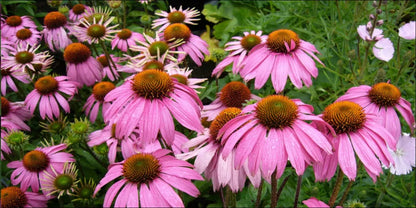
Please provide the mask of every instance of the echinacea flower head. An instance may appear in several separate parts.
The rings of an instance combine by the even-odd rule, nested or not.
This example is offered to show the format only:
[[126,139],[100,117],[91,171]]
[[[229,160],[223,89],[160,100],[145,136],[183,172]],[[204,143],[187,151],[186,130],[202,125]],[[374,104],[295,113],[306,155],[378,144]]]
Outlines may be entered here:
[[114,49],[116,47],[122,51],[125,52],[127,52],[130,47],[136,45],[136,41],[146,42],[144,41],[146,41],[143,35],[139,33],[132,31],[129,29],[125,28],[120,31],[117,34],[111,42],[112,49]]
[[267,35],[262,35],[262,31],[255,32],[254,30],[249,32],[244,32],[244,37],[236,36],[232,37],[234,40],[225,44],[226,47],[225,50],[231,53],[219,63],[214,69],[212,73],[212,76],[216,75],[217,79],[224,70],[226,66],[232,63],[233,64],[232,71],[236,75],[244,65],[248,54],[254,46],[263,43],[267,42]]
[[11,102],[6,98],[2,96],[1,99],[1,127],[3,127],[11,131],[12,130],[24,130],[29,131],[30,127],[26,124],[24,122],[25,120],[29,120],[32,116],[32,115],[23,102]]
[[299,38],[298,34],[291,30],[285,29],[279,29],[269,34],[266,43],[256,45],[251,51],[246,60],[246,65],[240,70],[240,74],[246,81],[248,80],[255,79],[255,89],[260,89],[267,81],[270,75],[275,92],[280,92],[284,89],[288,76],[295,88],[302,88],[302,82],[308,87],[312,85],[311,76],[315,78],[318,76],[318,70],[315,64],[314,60],[324,65],[314,53],[319,53],[313,44],[310,43]]
[[103,66],[94,58],[91,55],[91,50],[85,45],[81,43],[72,43],[65,48],[64,54],[64,58],[67,63],[67,76],[73,81],[79,82],[82,86],[84,84],[88,86],[91,86],[97,82],[102,80],[103,76],[102,70]]
[[228,157],[231,152],[235,151],[234,167],[239,168],[246,162],[248,162],[248,168],[252,174],[260,169],[262,176],[266,179],[270,179],[271,175],[275,172],[277,178],[281,177],[285,169],[288,159],[298,175],[302,175],[306,169],[306,165],[322,160],[321,152],[332,153],[332,148],[325,136],[309,124],[303,120],[310,120],[326,124],[322,119],[312,114],[313,107],[305,104],[298,99],[292,100],[285,96],[281,95],[271,95],[262,99],[255,104],[249,105],[245,107],[240,115],[225,124],[220,130],[217,137],[222,137],[221,141],[224,146],[223,153],[224,158]]
[[225,85],[217,95],[217,97],[212,103],[208,105],[204,105],[201,115],[203,117],[207,117],[207,121],[213,121],[217,115],[223,110],[228,107],[242,108],[244,103],[249,100],[253,99],[259,101],[261,98],[251,93],[250,89],[243,83],[238,81],[231,81]]
[[[167,73],[172,77],[176,78],[178,82],[186,85],[195,90],[198,89],[203,88],[202,86],[198,85],[198,84],[203,82],[207,80],[206,78],[193,78],[190,76],[193,70],[192,70],[188,68],[181,68],[176,64],[178,63],[169,63],[171,64],[167,64],[165,68]],[[195,92],[199,93],[198,91]]]
[[415,121],[410,102],[401,97],[401,90],[391,83],[380,82],[372,86],[363,85],[350,88],[344,95],[336,100],[341,101],[348,100],[356,103],[363,107],[365,112],[368,113],[374,114],[378,117],[377,122],[387,129],[393,137],[397,140],[401,137],[401,126],[400,121],[395,109],[400,112],[412,131],[414,130]]
[[92,95],[88,97],[88,98],[83,108],[85,112],[85,114],[90,117],[89,118],[91,122],[95,122],[96,119],[98,115],[100,106],[102,105],[102,114],[104,114],[110,105],[110,103],[106,102],[104,102],[104,98],[109,92],[115,88],[115,85],[110,82],[104,81],[95,84],[92,91]]
[[34,30],[37,26],[36,25],[30,17],[26,16],[10,16],[8,17],[7,17],[4,23],[2,21],[1,28],[1,35],[2,37],[6,37],[8,38],[16,34],[17,31],[21,29],[28,28],[34,28]]
[[408,134],[407,133],[403,133],[403,134],[400,138],[397,143],[396,150],[392,151],[394,150],[389,149],[390,153],[391,153],[394,160],[394,164],[389,167],[391,173],[397,175],[401,175],[408,174],[412,171],[412,167],[416,167],[415,156],[415,148],[416,148],[415,144],[416,138],[412,137]]
[[191,180],[204,180],[195,170],[191,169],[193,166],[187,162],[177,159],[170,155],[170,151],[165,149],[161,149],[151,153],[139,153],[133,155],[121,162],[110,165],[107,173],[97,186],[94,193],[94,197],[102,187],[108,183],[119,177],[123,178],[116,182],[107,190],[104,201],[103,207],[110,207],[115,199],[114,207],[185,207],[177,192],[172,188],[175,188],[188,194],[196,198],[199,194],[198,190]]
[[76,83],[72,81],[69,81],[67,76],[63,76],[53,77],[48,75],[38,79],[35,83],[35,89],[30,92],[25,99],[25,103],[32,114],[33,114],[37,106],[39,106],[40,115],[44,120],[46,116],[51,119],[58,118],[60,114],[60,105],[66,113],[70,112],[69,104],[66,98],[62,96],[62,93],[70,96],[69,101],[77,91]]
[[44,19],[44,30],[42,31],[45,42],[52,51],[65,49],[68,45],[72,43],[72,40],[70,39],[66,30],[68,26],[67,25],[67,19],[65,15],[59,12],[54,11],[56,12],[51,12],[46,15]]
[[28,144],[29,138],[29,136],[23,132],[19,130],[19,131],[12,130],[12,131],[7,132],[3,130],[2,131],[2,137],[8,146],[13,150],[17,150],[17,149],[22,147],[27,144]]
[[[109,54],[110,60],[106,57],[107,56],[103,54],[95,58],[99,61],[103,68],[103,71],[104,77],[108,77],[111,81],[114,81],[118,79],[119,77],[119,73],[118,75],[117,69],[121,67],[121,66],[119,63],[118,65],[119,57],[114,56],[113,54]],[[113,63],[114,61],[114,65]]]
[[159,27],[158,32],[162,32],[167,27],[171,24],[178,23],[182,23],[194,25],[197,24],[193,21],[197,21],[201,19],[197,18],[200,14],[200,12],[194,8],[188,8],[184,10],[183,10],[181,5],[178,9],[170,6],[170,12],[162,11],[157,12],[154,14],[162,17],[153,21],[152,27],[153,29]]
[[23,190],[27,190],[29,187],[35,192],[39,192],[39,179],[44,178],[46,173],[52,174],[52,167],[58,172],[62,172],[65,163],[75,162],[72,155],[65,152],[60,152],[67,147],[65,144],[55,145],[56,146],[42,147],[44,148],[39,147],[25,154],[22,161],[14,161],[7,164],[7,168],[15,169],[11,175],[11,181],[14,186],[20,184],[20,188]]
[[414,21],[410,21],[410,22],[405,24],[399,28],[399,35],[400,37],[408,40],[412,40],[416,38],[416,31],[415,33],[416,27],[416,22]]
[[48,52],[37,52],[37,51],[41,45],[28,45],[24,46],[20,45],[17,45],[16,50],[10,52],[10,56],[8,56],[2,57],[2,65],[1,67],[6,69],[10,68],[11,71],[28,72],[36,72],[37,65],[43,65],[44,60],[49,58],[50,56]]
[[91,24],[86,18],[82,18],[80,21],[80,25],[76,25],[74,26],[72,31],[75,36],[81,41],[86,41],[90,44],[95,43],[95,44],[105,40],[109,41],[113,39],[114,38],[113,34],[119,32],[119,31],[114,29],[119,25],[117,25],[109,26],[112,21],[113,21],[115,17],[109,17],[105,22],[104,20],[104,16],[101,16],[101,19],[97,20],[93,17],[93,21]]
[[86,11],[90,11],[91,13],[91,7],[88,6],[83,4],[75,4],[69,11],[69,18],[72,22],[76,22],[82,18],[86,13]]
[[11,42],[8,37],[5,37],[1,36],[1,42],[0,40],[1,48],[1,57],[3,60],[3,57],[8,56],[11,51],[15,51],[15,43]]
[[65,129],[68,124],[67,119],[67,117],[60,114],[60,116],[56,119],[52,119],[46,118],[46,122],[40,122],[40,127],[44,128],[43,129],[42,132],[46,132],[50,134],[54,134],[59,135],[64,132]]
[[93,194],[96,187],[96,184],[91,178],[87,181],[85,177],[84,179],[80,181],[80,183],[76,186],[74,191],[72,195],[73,195],[75,199],[71,200],[74,202],[78,202],[78,201],[84,204],[88,204],[92,203],[94,199]]
[[153,69],[148,69],[136,74],[131,80],[127,80],[120,86],[108,93],[104,98],[105,102],[113,102],[104,115],[104,122],[117,123],[116,137],[128,136],[137,126],[142,132],[140,138],[146,143],[151,143],[156,140],[159,133],[168,145],[172,145],[175,130],[174,126],[173,117],[186,128],[199,132],[203,130],[200,120],[200,111],[202,107],[202,103],[193,89],[183,84],[179,83],[176,79],[172,78],[165,72]]
[[70,196],[74,191],[79,180],[77,180],[77,174],[78,170],[76,168],[75,163],[65,163],[62,172],[57,172],[54,167],[51,167],[52,170],[51,174],[44,169],[45,177],[40,179],[42,188],[42,192],[47,196],[56,194],[58,199],[65,194]]
[[189,55],[194,62],[200,67],[204,58],[204,54],[209,56],[208,44],[198,36],[192,34],[190,28],[184,24],[180,23],[175,23],[170,25],[164,30],[163,34],[164,40],[169,42],[182,40],[183,42],[182,44],[176,47],[176,50],[186,52],[184,53],[180,53],[178,57],[179,62],[185,59],[186,55]]
[[317,181],[329,180],[335,173],[338,163],[343,173],[351,180],[355,180],[357,172],[356,158],[355,153],[364,166],[367,172],[373,180],[375,182],[379,174],[382,173],[381,163],[388,166],[394,162],[392,157],[388,151],[387,146],[395,149],[396,145],[396,141],[390,133],[382,126],[378,123],[377,118],[374,114],[367,114],[359,104],[349,101],[338,101],[326,107],[321,116],[325,122],[332,126],[336,134],[335,136],[331,134],[327,133],[326,127],[322,127],[321,124],[317,124],[318,128],[325,133],[327,138],[331,143],[335,151],[332,155],[325,155],[321,163],[314,164],[315,177]]
[[2,208],[23,207],[47,207],[47,204],[48,198],[42,194],[37,193],[33,192],[29,192],[21,189],[21,188],[13,186],[9,186],[11,187],[6,187],[1,189],[1,194],[0,203]]
[[17,45],[21,45],[24,47],[26,47],[26,45],[35,45],[39,44],[41,37],[41,33],[35,28],[25,28],[18,30],[14,35],[10,37],[10,40]]
[[[327,204],[321,201],[314,197],[312,197],[306,200],[302,201],[307,207],[312,208],[329,208],[331,207]],[[341,206],[337,206],[334,208],[342,208]],[[345,206],[348,207],[352,207],[350,206]]]
[[13,70],[12,72],[11,68],[3,68],[3,66],[1,66],[1,93],[4,97],[7,93],[7,89],[9,88],[15,92],[18,92],[18,89],[16,85],[14,80],[17,80],[26,84],[30,83],[31,80],[28,74],[19,71]]

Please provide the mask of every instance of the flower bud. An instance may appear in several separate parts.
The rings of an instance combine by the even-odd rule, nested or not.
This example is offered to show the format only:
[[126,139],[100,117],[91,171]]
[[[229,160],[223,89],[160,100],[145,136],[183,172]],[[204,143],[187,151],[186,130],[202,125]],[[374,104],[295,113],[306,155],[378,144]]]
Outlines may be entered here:
[[69,10],[70,9],[66,6],[60,6],[58,9],[58,11],[62,13],[63,14],[68,14]]
[[371,21],[369,21],[366,26],[366,27],[369,32],[372,28],[373,27]]
[[383,20],[379,20],[376,22],[376,26],[380,26],[383,25],[384,21]]
[[374,20],[375,18],[374,14],[370,14],[369,17],[370,20]]
[[373,38],[375,39],[373,40],[378,41],[384,38],[384,35],[379,35]]
[[107,0],[107,4],[112,8],[114,9],[119,8],[121,4],[121,0]]
[[372,6],[376,8],[378,7],[377,1],[373,1]]
[[382,10],[381,9],[377,9],[376,13],[377,11],[377,14],[381,14],[382,12]]

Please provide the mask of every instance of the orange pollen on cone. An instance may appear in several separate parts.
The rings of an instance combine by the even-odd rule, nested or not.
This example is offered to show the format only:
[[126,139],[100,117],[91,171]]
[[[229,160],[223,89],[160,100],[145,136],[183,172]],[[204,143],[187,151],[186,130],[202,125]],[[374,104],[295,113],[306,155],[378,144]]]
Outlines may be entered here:
[[220,138],[217,138],[217,137],[220,130],[226,123],[236,117],[241,113],[241,109],[234,107],[229,107],[220,112],[212,122],[210,125],[209,129],[210,131],[210,135],[213,140],[216,140]]
[[118,31],[117,36],[121,39],[125,40],[129,39],[132,35],[132,34],[131,30],[124,28],[126,29],[122,29],[119,33]]
[[171,24],[174,23],[183,23],[183,21],[184,21],[186,17],[184,13],[180,11],[174,11],[169,13],[167,18]]
[[165,29],[164,34],[164,39],[168,41],[176,40],[179,39],[183,39],[184,41],[188,41],[191,36],[191,32],[189,28],[189,27],[184,24],[180,23],[175,23],[170,25]]
[[323,120],[332,126],[337,134],[353,132],[362,128],[364,125],[366,118],[365,114],[361,106],[353,102],[349,101],[339,101],[341,102],[336,102],[326,107],[323,112]]
[[48,167],[50,160],[47,155],[43,152],[38,150],[34,150],[25,154],[23,158],[23,166],[28,170],[32,172],[39,172],[44,170]]
[[44,24],[48,29],[52,29],[57,28],[64,26],[67,22],[67,19],[65,15],[59,12],[51,12],[47,14],[44,19]]
[[391,84],[387,83],[378,83],[373,86],[369,92],[369,97],[371,101],[379,106],[390,107],[395,105],[398,104],[399,100],[400,100],[401,94],[400,90],[395,86]]
[[253,34],[249,34],[241,39],[240,43],[242,47],[248,51],[250,51],[252,48],[260,43],[261,43],[261,38],[258,36]]
[[13,27],[21,25],[22,21],[21,17],[19,16],[11,16],[6,19],[6,24],[10,26],[14,26]]
[[74,14],[78,15],[84,13],[85,9],[85,6],[82,4],[77,4],[72,7],[72,12],[73,10]]
[[291,126],[298,116],[298,106],[291,100],[287,97],[282,95],[271,95],[264,98],[257,103],[256,110],[257,115],[255,116],[259,119],[260,123],[269,128],[277,128],[282,129],[286,127]]
[[27,204],[27,198],[24,192],[18,187],[11,186],[13,187],[8,187],[1,189],[1,208],[22,208],[26,206]]
[[112,83],[107,81],[103,81],[94,85],[92,92],[96,100],[100,101],[104,101],[104,97],[112,90],[115,89],[115,85]]
[[148,99],[160,99],[168,96],[173,89],[173,82],[170,76],[165,72],[158,70],[153,69],[149,69],[141,72],[135,75],[133,79],[133,83],[132,87],[135,92],[139,95]]
[[123,165],[123,174],[126,179],[130,182],[135,183],[147,183],[153,180],[159,175],[160,171],[160,165],[158,159],[151,154],[145,153],[138,153],[126,159]]
[[289,53],[291,50],[288,51],[285,45],[285,43],[287,44],[290,49],[292,39],[295,43],[295,50],[299,47],[300,41],[298,35],[294,32],[290,30],[285,29],[281,29],[273,32],[269,34],[268,38],[266,43],[270,50],[271,50],[278,53]]
[[221,102],[227,107],[234,107],[241,108],[246,101],[246,100],[250,100],[251,96],[251,92],[249,88],[244,84],[241,82],[236,81],[232,81],[224,86],[221,91],[220,98]]
[[91,55],[91,51],[88,47],[81,43],[72,43],[65,48],[64,53],[64,60],[70,63],[76,64],[85,62]]
[[45,95],[56,92],[57,91],[59,87],[59,83],[53,77],[48,75],[40,78],[35,82],[35,88],[40,94]]

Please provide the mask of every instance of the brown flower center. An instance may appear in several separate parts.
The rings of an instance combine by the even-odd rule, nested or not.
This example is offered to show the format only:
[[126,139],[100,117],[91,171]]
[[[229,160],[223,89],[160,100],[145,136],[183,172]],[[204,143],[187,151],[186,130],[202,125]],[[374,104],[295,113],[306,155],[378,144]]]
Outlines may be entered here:
[[119,33],[118,31],[117,36],[121,39],[125,40],[129,39],[132,35],[132,34],[131,30],[124,28],[126,29],[122,29]]
[[296,46],[294,50],[298,48],[300,43],[300,39],[296,33],[290,30],[285,29],[281,29],[273,32],[269,34],[267,41],[267,45],[269,48],[271,50],[278,53],[289,53],[291,50],[288,51],[285,45],[285,42],[290,49],[292,39],[294,41]]
[[188,80],[187,77],[184,76],[180,74],[175,74],[170,76],[176,78],[178,82],[182,84],[187,85],[188,81],[187,83]]
[[12,68],[9,68],[5,69],[1,69],[1,76],[3,77],[4,76],[8,76],[12,74],[11,70],[10,69]]
[[169,48],[167,42],[163,41],[156,41],[151,44],[148,49],[151,56],[157,56],[159,50],[159,55],[163,55]]
[[361,106],[353,102],[349,101],[339,101],[341,102],[336,102],[326,107],[323,113],[323,118],[326,122],[332,126],[337,134],[353,132],[363,127],[366,119],[365,114]]
[[125,178],[129,181],[133,183],[147,183],[151,181],[157,177],[160,172],[160,166],[159,162],[153,155],[145,153],[140,153],[132,156],[125,160],[124,164],[123,165],[123,174]]
[[106,28],[102,25],[98,24],[94,24],[90,26],[89,26],[87,30],[87,35],[94,38],[100,38],[104,36],[106,32]]
[[153,69],[149,69],[141,72],[135,75],[133,79],[133,84],[132,86],[134,91],[139,95],[148,99],[155,99],[162,98],[168,96],[173,89],[173,82],[170,77],[167,73],[162,71]]
[[252,48],[260,43],[261,43],[261,38],[258,36],[253,34],[249,34],[241,39],[240,43],[245,50],[250,51]]
[[210,131],[210,135],[213,140],[217,140],[217,136],[220,130],[227,122],[236,117],[241,113],[241,109],[234,107],[229,107],[220,112],[212,122],[209,128]]
[[380,106],[383,106],[388,107],[396,105],[399,101],[401,96],[401,93],[399,89],[395,86],[391,84],[387,83],[377,83],[379,84],[375,84],[369,92],[369,97],[372,102]]
[[64,26],[67,22],[67,19],[65,15],[59,12],[51,12],[47,14],[44,19],[44,24],[48,29],[52,29],[57,28]]
[[8,187],[1,189],[1,208],[21,208],[25,207],[26,204],[27,206],[27,198],[23,191],[18,187]]
[[165,29],[164,34],[164,39],[168,41],[172,41],[178,39],[182,39],[185,41],[189,40],[191,33],[190,29],[185,24],[179,23],[175,23],[170,25]]
[[16,63],[17,62],[21,64],[23,64],[30,63],[34,58],[34,54],[30,52],[26,51],[20,51],[22,52],[18,52],[15,56]]
[[104,98],[107,94],[108,93],[115,88],[115,85],[113,83],[106,81],[102,81],[104,82],[100,82],[94,85],[92,92],[96,100],[100,101],[104,101]]
[[244,84],[240,82],[236,81],[232,81],[224,86],[221,91],[220,98],[221,102],[227,107],[234,107],[241,108],[243,103],[244,103],[251,98],[251,92],[248,87]]
[[22,23],[22,20],[20,16],[11,16],[6,19],[6,24],[13,27],[18,26]]
[[156,69],[162,71],[164,70],[164,64],[158,61],[154,60],[150,61],[147,62],[147,63],[143,65],[143,70],[154,69]]
[[288,126],[291,126],[295,120],[298,116],[298,108],[296,104],[291,100],[287,97],[282,95],[271,95],[266,97],[259,101],[256,107],[257,118],[259,119],[260,123],[269,128],[278,128],[282,129]]
[[10,110],[10,103],[6,98],[2,96],[1,99],[1,117],[3,117],[7,115]]
[[109,66],[109,63],[106,56],[104,55],[97,57],[97,59],[101,64],[104,68],[105,67]]
[[32,35],[32,34],[31,30],[27,29],[21,29],[17,31],[16,36],[17,38],[21,40],[25,40],[31,37]]
[[64,53],[64,58],[67,62],[76,64],[85,62],[91,55],[91,51],[88,47],[81,43],[72,43],[65,48]]
[[167,19],[168,19],[170,23],[182,23],[185,19],[186,17],[184,13],[179,11],[173,11],[175,12],[170,12],[168,15]]
[[35,89],[37,89],[39,93],[43,94],[41,95],[46,95],[51,93],[56,92],[59,86],[58,82],[51,76],[48,76],[50,75],[39,78],[35,83]]
[[44,170],[48,167],[50,160],[46,154],[41,151],[37,150],[33,150],[25,154],[23,158],[23,166],[28,170],[32,172],[39,172]]
[[85,6],[82,4],[77,4],[72,7],[72,12],[73,10],[74,14],[78,15],[84,13],[85,9]]

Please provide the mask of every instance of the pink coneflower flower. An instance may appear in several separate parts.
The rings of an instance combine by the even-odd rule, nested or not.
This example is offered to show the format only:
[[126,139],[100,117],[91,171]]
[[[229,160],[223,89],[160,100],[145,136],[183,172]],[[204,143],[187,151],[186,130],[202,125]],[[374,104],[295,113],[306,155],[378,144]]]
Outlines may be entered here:
[[127,80],[120,86],[108,93],[104,99],[107,102],[113,102],[104,115],[104,122],[117,123],[116,137],[128,136],[137,127],[142,131],[140,136],[144,143],[150,143],[156,140],[159,132],[168,145],[172,145],[175,130],[174,126],[173,117],[186,128],[199,132],[203,131],[203,127],[200,121],[200,111],[202,107],[202,103],[193,89],[183,84],[179,83],[176,79],[172,78],[165,72],[153,69],[149,69],[136,74],[132,80]]
[[1,206],[6,208],[11,207],[23,207],[27,208],[34,207],[47,207],[47,204],[48,198],[42,194],[32,192],[28,192],[18,187],[10,186],[12,187],[6,187],[1,189],[1,195],[0,202]]
[[169,154],[169,150],[162,149],[151,153],[142,153],[136,154],[121,162],[109,166],[108,172],[95,188],[94,196],[106,184],[118,177],[122,177],[122,179],[113,184],[107,191],[105,197],[103,207],[110,207],[115,198],[114,207],[185,207],[177,192],[173,188],[180,190],[194,197],[198,196],[199,192],[195,185],[190,180],[204,180],[196,171],[189,169],[193,166],[187,162],[177,159]]
[[[116,57],[112,54],[109,55],[115,65],[110,61],[107,58],[104,54],[103,54],[95,58],[99,61],[103,68],[103,77],[108,77],[111,81],[115,81],[116,80],[120,77],[116,69],[122,67],[119,63],[118,65],[119,57]],[[111,67],[110,69],[110,65],[111,63]]]
[[6,37],[8,38],[16,34],[17,31],[21,29],[28,28],[34,28],[38,27],[36,25],[30,17],[26,16],[11,16],[7,18],[4,23],[2,21],[1,30],[1,35],[2,37]]
[[26,47],[26,45],[35,45],[39,44],[41,37],[41,33],[34,28],[25,28],[18,30],[14,35],[10,37],[10,41],[14,42],[17,45],[21,45],[24,47]]
[[212,72],[212,76],[216,75],[217,79],[224,70],[229,64],[233,63],[232,72],[236,75],[244,65],[248,54],[253,47],[259,44],[265,43],[267,39],[267,35],[262,35],[262,31],[255,32],[255,31],[249,32],[244,32],[244,37],[236,36],[231,38],[237,41],[232,41],[225,44],[226,47],[225,50],[230,52],[230,54],[220,62]]
[[375,183],[377,177],[382,171],[380,161],[387,166],[393,163],[393,160],[387,149],[387,145],[395,149],[396,142],[392,135],[383,127],[379,124],[375,115],[365,113],[361,106],[351,101],[339,101],[327,106],[320,116],[325,121],[332,126],[337,135],[328,134],[327,128],[320,124],[316,124],[321,131],[325,133],[327,138],[332,144],[335,151],[332,155],[325,155],[321,163],[317,163],[313,164],[316,180],[321,181],[332,178],[339,164],[342,171],[350,180],[355,180],[357,172],[355,153],[363,164],[367,172]]
[[137,41],[145,42],[146,41],[143,35],[139,33],[132,31],[129,29],[125,28],[118,32],[117,34],[113,40],[111,41],[112,49],[113,49],[116,47],[122,51],[126,53],[131,46],[135,46]]
[[395,109],[400,112],[404,119],[410,127],[412,131],[414,130],[415,120],[412,111],[411,105],[408,101],[401,97],[401,93],[399,89],[395,86],[389,83],[380,82],[372,86],[372,87],[365,85],[350,88],[346,93],[337,100],[338,101],[348,100],[356,103],[363,107],[365,112],[368,113],[374,114],[378,117],[377,122],[387,129],[393,137],[397,140],[401,137],[401,124]]
[[82,85],[84,84],[88,86],[91,86],[103,78],[102,66],[96,59],[91,56],[91,51],[88,47],[81,43],[72,43],[65,48],[64,54],[64,58],[67,63],[67,76],[71,78],[71,80],[78,82]]
[[[206,179],[212,180],[214,191],[218,191],[222,187],[229,186],[233,192],[241,191],[244,187],[248,171],[246,174],[247,167],[247,163],[244,165],[245,169],[235,169],[234,166],[235,151],[232,152],[230,157],[224,159],[222,153],[223,148],[220,141],[217,137],[219,131],[224,125],[226,123],[240,114],[241,109],[232,107],[223,110],[215,119],[211,124],[209,130],[207,127],[203,133],[199,133],[196,137],[184,144],[184,147],[191,148],[195,148],[190,152],[176,155],[177,158],[185,160],[196,157],[194,164],[197,172],[201,174],[205,172]],[[250,179],[256,188],[259,186],[261,178],[260,172],[258,170],[256,176],[251,178],[251,174],[248,174]]]
[[195,89],[205,88],[201,86],[197,84],[199,84],[207,80],[206,78],[201,79],[197,78],[191,78],[190,76],[193,70],[192,70],[188,68],[181,68],[175,63],[171,63],[165,66],[165,68],[167,73],[172,77],[176,78],[178,82],[179,82],[186,85],[195,90],[195,92],[200,93]]
[[303,120],[310,120],[326,124],[322,119],[312,114],[313,110],[312,106],[305,104],[298,99],[291,100],[285,96],[279,95],[270,95],[256,103],[245,107],[240,115],[225,124],[218,134],[218,137],[223,137],[221,142],[224,146],[223,155],[226,159],[232,151],[235,151],[235,157],[234,164],[235,168],[240,168],[243,163],[247,160],[250,172],[254,173],[260,169],[263,177],[267,179],[271,177],[272,173],[276,172],[276,178],[281,177],[286,166],[288,159],[298,175],[302,175],[306,169],[306,165],[322,160],[321,150],[331,155],[332,152],[330,143],[326,140],[325,136],[309,124]]
[[196,25],[197,24],[193,22],[195,21],[199,21],[201,19],[195,17],[199,16],[200,12],[194,8],[188,8],[184,10],[182,10],[182,6],[177,10],[176,8],[172,8],[170,5],[170,12],[162,11],[157,12],[154,14],[163,17],[158,19],[154,20],[152,25],[152,29],[156,28],[160,26],[160,28],[156,31],[161,32],[167,27],[171,24],[176,23],[183,23],[187,24]]
[[59,12],[51,12],[46,15],[44,19],[44,23],[45,27],[43,31],[42,31],[45,42],[52,51],[65,49],[68,45],[72,43],[71,39],[69,38],[68,34],[65,29],[68,29],[67,23],[67,19],[65,15]]
[[212,103],[208,105],[204,105],[201,115],[203,117],[207,117],[207,121],[211,121],[215,119],[215,118],[220,112],[228,107],[236,107],[241,109],[246,101],[253,99],[259,101],[261,98],[251,93],[250,89],[246,85],[241,82],[236,81],[232,81],[225,85],[217,95],[217,97]]
[[59,106],[61,106],[66,113],[70,113],[70,109],[68,101],[63,97],[61,93],[66,94],[70,96],[69,100],[71,100],[75,93],[77,93],[76,83],[72,81],[68,81],[68,76],[63,76],[53,77],[48,75],[40,78],[35,82],[35,89],[26,96],[25,103],[32,114],[33,114],[39,103],[39,109],[40,115],[44,120],[46,116],[51,119],[58,118],[60,114],[60,110]]
[[410,22],[405,24],[399,28],[399,33],[398,33],[400,37],[408,40],[412,40],[416,38],[416,31],[415,33],[416,27],[416,22],[414,21],[410,21]]
[[169,42],[181,40],[185,41],[181,45],[177,46],[176,50],[186,52],[186,54],[182,53],[179,54],[178,59],[179,62],[183,60],[188,54],[194,62],[199,66],[203,63],[201,62],[204,58],[204,54],[209,56],[208,44],[198,36],[192,34],[190,28],[184,24],[180,23],[175,23],[168,26],[164,31],[163,35],[165,40]]
[[[3,152],[7,154],[10,154],[11,153],[11,149],[9,147],[7,143],[3,138],[7,136],[7,132],[5,130],[1,129],[1,160],[4,160]],[[3,103],[3,100],[2,101]]]
[[52,172],[48,172],[44,169],[44,178],[41,178],[40,180],[42,191],[46,196],[50,196],[54,194],[58,194],[57,195],[58,200],[62,195],[66,194],[67,195],[71,195],[74,191],[79,180],[77,180],[77,171],[75,163],[64,163],[63,170],[59,172],[51,165]]
[[2,95],[6,95],[8,87],[12,89],[14,92],[18,92],[18,89],[14,81],[14,79],[18,80],[26,84],[30,83],[31,80],[28,74],[21,72],[17,71],[13,71],[9,70],[12,68],[3,68],[3,66],[1,66],[1,93]]
[[1,37],[1,42],[0,40],[1,48],[1,58],[6,57],[4,56],[9,56],[9,53],[13,51],[15,51],[15,43],[12,42],[8,39],[10,38],[6,38],[2,36]]
[[72,22],[76,22],[83,17],[86,13],[86,11],[92,12],[90,11],[92,11],[91,7],[88,6],[83,4],[77,4],[72,7],[72,8],[69,12],[69,18]]
[[45,171],[52,174],[52,167],[58,172],[62,172],[65,163],[71,162],[75,162],[72,155],[68,153],[59,151],[66,149],[67,145],[63,144],[53,146],[41,148],[39,147],[34,150],[27,153],[23,157],[22,161],[14,161],[7,164],[7,168],[15,169],[11,175],[11,181],[13,185],[18,185],[19,183],[22,190],[27,190],[30,186],[33,192],[39,192],[39,179],[45,177]]
[[104,16],[101,16],[101,18],[98,22],[95,17],[91,23],[87,18],[82,18],[80,21],[80,25],[75,25],[73,28],[73,33],[81,42],[86,41],[90,44],[94,43],[98,43],[101,41],[107,40],[109,41],[113,39],[114,37],[115,36],[111,35],[120,31],[114,29],[119,25],[108,26],[113,21],[115,17],[109,17],[104,23]]
[[18,45],[15,51],[10,52],[11,56],[8,56],[2,57],[2,68],[10,68],[11,71],[15,71],[24,72],[29,71],[36,72],[35,66],[38,65],[42,65],[44,60],[49,58],[50,56],[48,52],[43,52],[37,53],[36,51],[39,49],[40,45],[27,45],[23,47],[22,45]]
[[32,115],[23,103],[24,102],[11,102],[4,97],[2,95],[1,100],[1,127],[3,127],[9,130],[23,130],[30,131],[30,127],[26,124],[24,122],[25,120],[29,120],[32,116]]
[[[317,198],[313,197],[309,198],[308,200],[304,200],[303,202],[307,207],[312,208],[329,208],[331,207],[327,204],[323,202],[318,200]],[[340,206],[336,206],[336,208],[343,208]]]
[[89,114],[89,118],[91,122],[95,122],[96,118],[97,118],[100,106],[102,105],[102,114],[104,114],[110,105],[110,103],[106,102],[104,102],[104,98],[107,94],[109,92],[115,88],[115,85],[110,82],[104,81],[98,83],[94,85],[91,96],[89,96],[83,108],[83,109],[88,117]]
[[373,27],[372,25],[368,26],[364,25],[360,25],[357,29],[357,31],[360,37],[364,40],[369,42],[373,41],[377,41],[376,42],[373,47],[373,53],[376,58],[387,62],[393,57],[394,51],[393,43],[391,42],[389,38],[384,38],[384,35],[382,35],[383,30],[375,28],[374,29],[371,35],[370,34],[371,27]]
[[246,60],[246,65],[240,70],[240,74],[246,81],[255,78],[255,88],[260,89],[267,81],[270,75],[273,86],[276,92],[281,92],[285,87],[288,75],[295,88],[302,88],[302,81],[308,87],[312,85],[311,76],[315,78],[318,76],[318,70],[313,59],[324,65],[315,55],[314,53],[319,53],[315,47],[315,46],[308,42],[300,39],[296,33],[290,30],[285,29],[281,29],[268,34],[267,43],[259,44],[252,49]]
[[397,143],[396,150],[394,151],[389,148],[389,152],[390,152],[394,160],[394,164],[389,167],[391,173],[397,175],[401,175],[408,174],[412,171],[412,167],[416,167],[415,156],[415,142],[416,138],[412,137],[408,134],[407,133],[403,133],[403,134],[400,138]]

